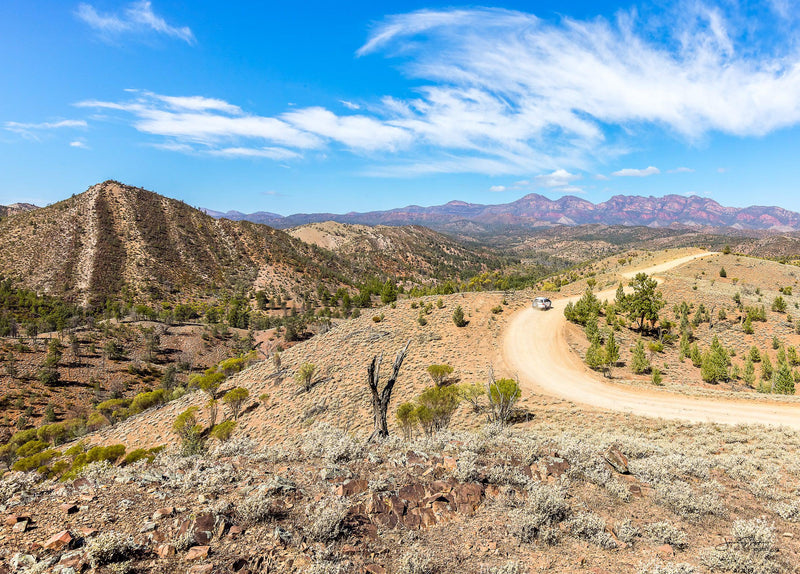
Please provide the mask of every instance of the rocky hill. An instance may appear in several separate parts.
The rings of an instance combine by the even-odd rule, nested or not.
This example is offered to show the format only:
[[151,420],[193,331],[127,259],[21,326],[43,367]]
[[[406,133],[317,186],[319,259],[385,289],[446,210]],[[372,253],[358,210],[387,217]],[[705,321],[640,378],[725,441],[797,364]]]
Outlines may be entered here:
[[84,304],[100,305],[108,298],[123,298],[142,301],[201,298],[240,286],[249,289],[260,276],[263,289],[266,282],[293,291],[315,288],[318,281],[326,281],[334,287],[349,279],[342,273],[350,271],[331,254],[269,227],[250,223],[215,219],[181,202],[138,188],[108,181],[89,188],[86,192],[42,209],[20,213],[0,221],[0,273],[19,277],[26,286]]
[[473,244],[469,246],[422,226],[404,226],[400,227],[352,225],[333,222],[324,222],[305,225],[287,230],[289,234],[303,241],[331,251],[360,267],[374,266],[387,274],[417,278],[434,277],[465,279],[488,268],[494,269],[502,266],[506,261],[489,249]]
[[37,206],[32,204],[26,203],[15,203],[7,206],[0,205],[0,219],[9,216],[34,210],[40,208]]
[[529,194],[511,203],[492,205],[475,204],[458,201],[432,207],[410,206],[385,211],[339,214],[296,214],[284,217],[266,213],[246,215],[235,211],[232,216],[238,219],[250,219],[281,228],[331,220],[346,223],[370,225],[423,225],[437,229],[445,229],[459,223],[469,222],[492,226],[507,225],[522,225],[528,227],[592,224],[661,227],[723,228],[783,231],[800,230],[800,214],[777,207],[755,206],[744,208],[725,207],[713,200],[696,196],[668,195],[661,197],[651,197],[617,195],[604,202],[596,204],[573,196],[565,196],[553,201],[538,194]]

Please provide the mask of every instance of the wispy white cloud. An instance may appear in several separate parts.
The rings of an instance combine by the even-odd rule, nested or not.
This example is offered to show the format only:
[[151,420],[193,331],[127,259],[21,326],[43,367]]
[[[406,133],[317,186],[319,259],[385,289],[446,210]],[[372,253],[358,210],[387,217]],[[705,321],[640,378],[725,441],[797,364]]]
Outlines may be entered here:
[[660,170],[654,166],[650,166],[643,169],[627,168],[616,171],[612,173],[613,176],[622,177],[644,177],[659,174]]
[[230,158],[266,158],[276,160],[298,159],[300,154],[284,148],[269,147],[261,148],[229,147],[215,150],[210,150],[208,153],[216,156]]
[[505,186],[501,185],[494,185],[489,188],[490,193],[491,192],[503,192],[509,189]]
[[374,151],[381,150],[394,151],[411,143],[412,135],[405,129],[391,125],[378,119],[362,115],[338,116],[325,108],[317,107],[311,107],[285,113],[279,117],[297,129],[339,142],[352,149],[366,151]]
[[695,170],[691,168],[685,167],[679,167],[668,171],[668,173],[691,173],[695,172]]
[[29,131],[50,130],[62,128],[83,128],[88,126],[85,120],[61,120],[54,122],[26,123],[9,121],[4,123],[5,130],[14,131]]
[[76,16],[92,28],[105,39],[112,40],[123,34],[138,34],[155,33],[175,38],[190,44],[195,44],[195,38],[190,28],[185,26],[173,26],[167,23],[165,19],[154,12],[150,1],[142,0],[130,4],[119,13],[101,14],[90,4],[80,3],[76,11]]
[[[371,175],[406,177],[438,173],[478,173],[493,176],[543,174],[530,179],[531,185],[555,191],[576,188],[577,172],[595,173],[598,163],[617,159],[639,146],[638,134],[661,130],[690,145],[714,132],[749,137],[800,124],[800,53],[790,41],[753,45],[750,23],[732,13],[739,9],[732,2],[716,7],[688,0],[680,8],[652,20],[622,11],[613,21],[601,18],[545,20],[528,13],[498,9],[425,10],[390,17],[375,27],[357,54],[360,58],[379,54],[396,58],[416,89],[413,97],[384,96],[363,105],[340,99],[344,114],[317,106],[289,106],[282,112],[261,116],[224,100],[192,95],[166,96],[142,91],[133,93],[131,101],[85,101],[79,105],[127,115],[137,131],[162,139],[153,143],[183,151],[240,157],[266,157],[275,149],[287,150],[299,157],[309,150],[318,150],[317,158],[341,149],[381,160],[361,171]],[[189,28],[172,28],[153,14],[153,18],[130,15],[152,13],[150,3],[138,2],[118,14],[99,14],[90,4],[81,5],[97,30],[128,30],[129,21],[156,32],[193,41]],[[615,176],[647,176],[660,172],[655,167],[616,171]],[[773,13],[785,13],[785,0],[773,0]]]
[[87,127],[87,122],[83,120],[60,120],[51,122],[28,123],[9,121],[3,123],[3,128],[8,131],[16,133],[27,139],[34,140],[39,140],[45,134],[54,130],[69,129],[78,129]]
[[550,188],[563,187],[567,186],[573,182],[582,178],[581,174],[574,174],[562,169],[558,169],[549,174],[539,175],[533,178],[538,186]]
[[88,145],[83,141],[79,140],[74,140],[69,143],[69,146],[75,148],[85,149],[89,149]]
[[303,150],[321,149],[331,144],[337,144],[358,153],[393,152],[412,143],[412,137],[408,130],[366,115],[337,115],[322,107],[293,109],[279,116],[262,116],[245,113],[240,107],[218,99],[196,96],[166,96],[146,91],[134,91],[132,100],[121,102],[90,100],[75,103],[77,107],[122,112],[133,116],[133,127],[143,133],[167,138],[160,146],[164,149],[188,153],[202,152],[224,157],[264,157],[278,160],[297,159]]

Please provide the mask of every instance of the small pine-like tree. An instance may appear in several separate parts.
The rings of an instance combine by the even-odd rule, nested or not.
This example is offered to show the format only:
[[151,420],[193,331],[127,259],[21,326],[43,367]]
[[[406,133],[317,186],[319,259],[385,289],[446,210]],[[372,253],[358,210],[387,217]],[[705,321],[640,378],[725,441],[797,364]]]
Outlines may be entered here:
[[787,349],[787,359],[790,365],[793,366],[800,364],[800,357],[798,357],[797,349],[793,346],[789,346]]
[[692,343],[690,350],[690,358],[694,367],[701,367],[702,363],[702,355],[697,344],[698,343]]
[[615,306],[618,313],[625,314],[627,311],[627,303],[628,301],[627,296],[624,292],[623,284],[620,282],[616,291],[615,300]]
[[727,273],[724,267],[721,267],[719,271],[719,275],[721,278],[725,278],[727,277]]
[[752,362],[755,363],[761,362],[762,358],[759,350],[756,346],[752,346],[749,351],[749,357]]
[[604,365],[604,351],[598,339],[592,341],[586,353],[585,362],[591,369],[598,370]]
[[651,367],[650,363],[646,355],[644,345],[641,338],[634,347],[632,351],[631,368],[635,374],[641,374],[647,372]]
[[772,379],[772,393],[791,395],[795,394],[795,382],[790,367],[786,361],[779,363],[778,368],[774,371]]
[[785,299],[779,295],[773,301],[771,309],[776,312],[782,313],[786,313],[786,307],[787,307]]
[[773,375],[774,370],[769,356],[767,353],[764,353],[762,360],[762,369],[761,376],[762,380],[766,381],[770,381]]
[[663,379],[660,371],[657,367],[652,369],[652,374],[651,379],[653,384],[659,386],[662,384]]
[[744,367],[744,371],[742,377],[743,381],[750,386],[754,385],[756,380],[754,364],[750,356],[747,356],[745,360]]
[[705,382],[714,383],[718,383],[728,380],[730,376],[728,369],[729,359],[728,354],[715,335],[711,347],[702,357],[701,370],[701,377]]
[[745,334],[753,334],[754,330],[752,325],[752,321],[750,317],[746,317],[743,323],[742,327]]
[[619,346],[616,342],[613,330],[609,332],[609,333],[606,339],[605,351],[605,365],[608,377],[612,378],[612,370],[616,365],[619,360],[620,356]]
[[598,343],[601,339],[600,331],[598,325],[598,318],[596,315],[592,315],[587,321],[585,325],[585,332],[587,339],[591,342],[598,341]]
[[691,344],[690,337],[688,332],[684,331],[681,337],[679,347],[679,360],[682,362],[687,357],[691,354]]
[[467,325],[467,321],[466,321],[462,307],[459,304],[454,310],[452,315],[452,319],[454,323],[457,327],[463,327]]

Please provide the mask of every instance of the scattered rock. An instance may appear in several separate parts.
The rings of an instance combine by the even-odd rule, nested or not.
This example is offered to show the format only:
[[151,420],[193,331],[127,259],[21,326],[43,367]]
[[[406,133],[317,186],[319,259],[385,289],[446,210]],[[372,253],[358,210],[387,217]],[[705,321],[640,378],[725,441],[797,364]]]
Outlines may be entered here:
[[28,520],[23,520],[18,522],[17,522],[13,525],[12,530],[14,532],[18,533],[22,533],[26,531],[28,526],[29,522]]
[[355,480],[350,480],[340,485],[336,489],[336,496],[345,496],[349,497],[359,493],[364,492],[368,489],[368,480],[357,479]]
[[172,544],[161,544],[156,547],[155,551],[157,555],[161,558],[165,558],[176,555],[176,547]]
[[141,533],[145,533],[154,531],[158,525],[154,522],[146,522],[139,531]]
[[157,521],[162,519],[166,517],[170,517],[174,515],[175,511],[175,508],[170,506],[171,507],[165,507],[157,510],[153,513],[152,518],[153,521]]
[[210,546],[205,545],[201,546],[195,546],[189,549],[184,559],[187,561],[191,561],[204,559],[208,557],[210,550]]
[[70,503],[66,503],[59,506],[61,511],[68,515],[78,513],[79,509],[77,505]]
[[54,535],[44,543],[43,547],[48,550],[60,550],[66,548],[72,543],[73,539],[72,535],[67,531],[65,530]]
[[674,550],[672,546],[668,544],[664,544],[657,547],[656,550],[659,554],[665,557],[674,557]]
[[610,446],[603,454],[604,459],[620,474],[629,474],[628,461],[624,454],[615,446]]

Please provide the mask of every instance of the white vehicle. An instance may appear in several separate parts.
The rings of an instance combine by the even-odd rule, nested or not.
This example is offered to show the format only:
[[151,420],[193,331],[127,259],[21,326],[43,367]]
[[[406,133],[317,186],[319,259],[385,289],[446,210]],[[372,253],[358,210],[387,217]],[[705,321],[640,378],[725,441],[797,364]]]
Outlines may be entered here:
[[542,310],[548,310],[552,307],[552,303],[550,299],[545,297],[535,297],[532,303],[533,308],[536,308]]

